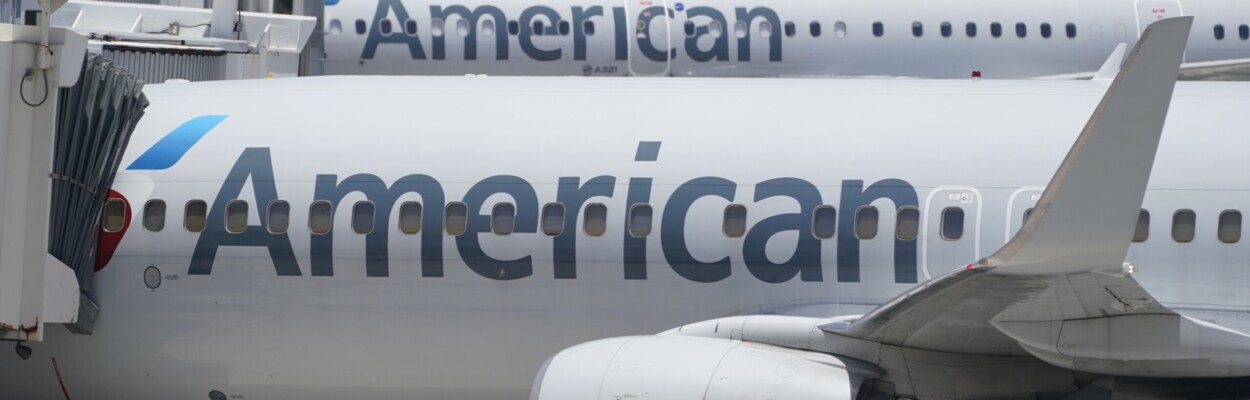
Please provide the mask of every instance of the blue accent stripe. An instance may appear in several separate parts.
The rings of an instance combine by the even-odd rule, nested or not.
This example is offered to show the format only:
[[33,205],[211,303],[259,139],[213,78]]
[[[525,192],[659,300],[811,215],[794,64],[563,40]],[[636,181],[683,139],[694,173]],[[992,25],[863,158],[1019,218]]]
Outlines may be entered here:
[[164,170],[176,164],[182,156],[206,134],[228,116],[224,115],[204,115],[189,120],[169,133],[136,159],[127,169],[132,170]]

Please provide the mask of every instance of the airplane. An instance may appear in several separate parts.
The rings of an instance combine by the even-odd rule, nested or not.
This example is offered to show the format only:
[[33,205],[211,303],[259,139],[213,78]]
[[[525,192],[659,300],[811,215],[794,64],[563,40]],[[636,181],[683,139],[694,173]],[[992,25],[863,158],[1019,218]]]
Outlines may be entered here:
[[1250,71],[1250,10],[1239,0],[1133,0],[1087,1],[971,0],[924,2],[902,0],[760,4],[728,0],[693,3],[673,0],[644,0],[619,2],[475,3],[426,3],[397,0],[349,1],[327,0],[323,22],[326,74],[449,75],[477,74],[496,75],[769,77],[1070,78],[1090,78],[1121,42],[1131,47],[1149,23],[1163,18],[1186,15],[1196,17],[1182,72],[1187,80],[1243,80]]
[[812,398],[974,398],[1161,395],[1218,396],[1246,388],[1250,297],[1242,216],[1250,195],[1240,174],[1250,118],[1250,83],[1175,82],[1191,20],[1187,16],[1153,24],[1111,81],[552,78],[548,77],[327,77],[150,85],[144,90],[151,103],[132,136],[104,210],[91,292],[101,311],[90,336],[49,325],[26,355],[0,354],[0,391],[7,398],[143,399],[628,398],[722,397],[725,392]]

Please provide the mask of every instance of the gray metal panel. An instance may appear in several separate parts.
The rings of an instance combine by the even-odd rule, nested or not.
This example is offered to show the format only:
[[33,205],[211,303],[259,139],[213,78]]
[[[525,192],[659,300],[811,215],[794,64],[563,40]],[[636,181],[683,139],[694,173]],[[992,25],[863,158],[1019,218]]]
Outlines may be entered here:
[[183,79],[191,81],[201,81],[222,80],[225,76],[226,57],[224,52],[208,52],[158,51],[137,51],[129,49],[111,48],[107,47],[103,50],[102,55],[128,71],[137,78],[146,82],[160,83],[170,79]]

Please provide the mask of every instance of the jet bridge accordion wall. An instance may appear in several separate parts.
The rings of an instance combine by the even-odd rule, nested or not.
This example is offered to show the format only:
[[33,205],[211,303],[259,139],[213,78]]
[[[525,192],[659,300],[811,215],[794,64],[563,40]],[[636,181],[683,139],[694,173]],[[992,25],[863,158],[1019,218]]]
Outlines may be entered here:
[[135,127],[149,103],[141,90],[144,83],[113,62],[96,55],[89,55],[77,84],[69,88],[60,89],[55,142],[53,149],[51,196],[49,223],[49,253],[74,269],[83,294],[90,292],[101,221],[101,212],[119,167],[121,158]]

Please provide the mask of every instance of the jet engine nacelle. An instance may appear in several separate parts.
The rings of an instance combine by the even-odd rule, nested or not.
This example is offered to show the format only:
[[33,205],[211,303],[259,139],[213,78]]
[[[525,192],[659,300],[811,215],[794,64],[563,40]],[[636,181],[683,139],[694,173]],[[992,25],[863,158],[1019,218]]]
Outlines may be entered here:
[[531,391],[530,399],[729,399],[826,399],[849,400],[853,398],[852,380],[843,362],[830,355],[733,340],[684,337],[641,336],[614,338],[594,341],[567,348],[549,359],[539,372]]

